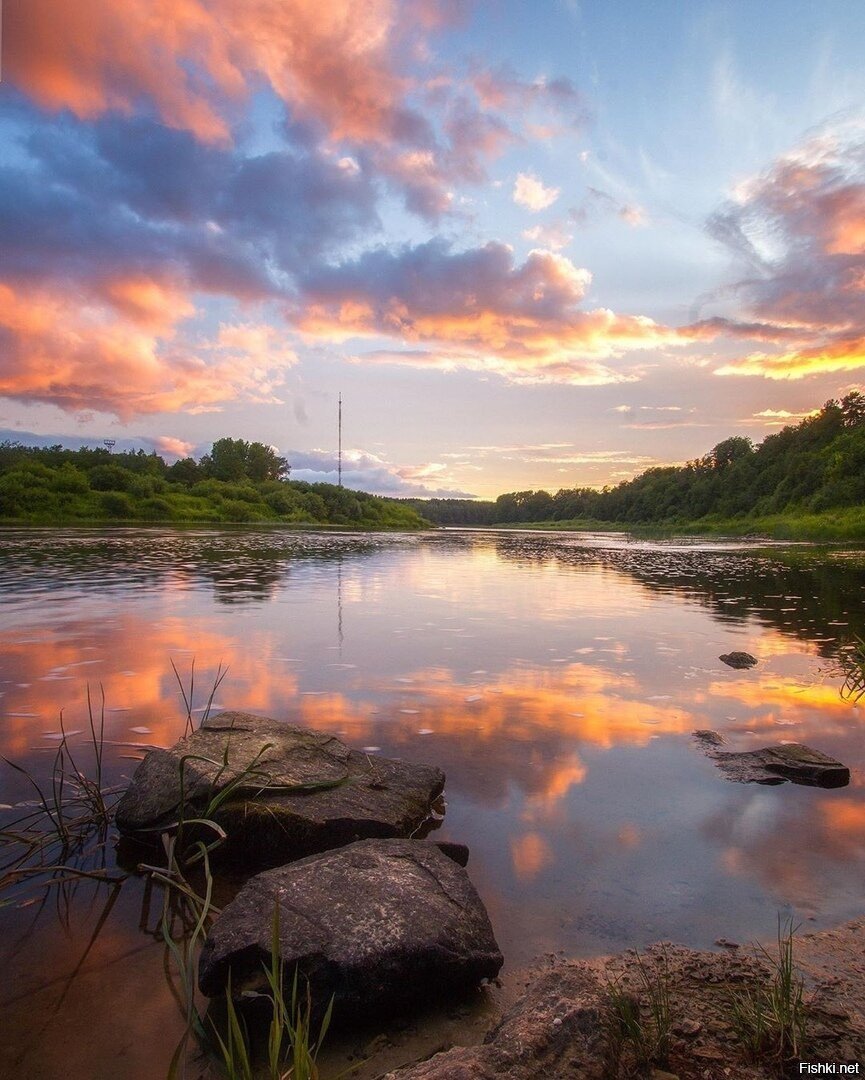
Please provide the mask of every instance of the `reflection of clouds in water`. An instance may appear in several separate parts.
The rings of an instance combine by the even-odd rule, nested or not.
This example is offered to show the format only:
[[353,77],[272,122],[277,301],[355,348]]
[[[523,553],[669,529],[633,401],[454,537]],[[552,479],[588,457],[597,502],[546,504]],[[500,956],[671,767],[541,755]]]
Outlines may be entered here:
[[554,855],[546,841],[538,832],[532,832],[511,839],[510,846],[512,860],[514,871],[518,879],[524,882],[533,879],[543,870],[552,864],[554,860]]
[[[252,711],[268,711],[276,701],[292,699],[297,689],[297,675],[261,663],[261,656],[246,648],[238,635],[207,627],[205,620],[196,620],[193,631],[185,617],[163,617],[158,624],[140,614],[128,611],[106,623],[91,621],[64,624],[60,629],[46,628],[42,640],[16,641],[11,634],[0,637],[0,661],[7,680],[14,673],[16,684],[6,684],[1,708],[6,717],[0,730],[0,746],[4,755],[18,758],[33,746],[46,728],[55,727],[60,708],[66,711],[67,726],[78,727],[86,715],[86,689],[88,684],[97,713],[104,689],[106,709],[106,739],[123,740],[144,719],[151,730],[147,742],[168,745],[183,733],[183,705],[170,662],[173,657],[188,692],[193,655],[195,659],[195,705],[204,706],[221,662],[231,667],[228,681],[222,684],[217,701]],[[61,671],[74,677],[58,685],[50,676]],[[27,712],[29,717],[13,715]]]
[[858,877],[865,869],[865,804],[853,797],[808,789],[804,798],[790,799],[790,792],[774,788],[768,791],[752,792],[738,800],[726,802],[722,809],[704,822],[702,833],[718,849],[721,866],[730,876],[762,883],[778,904],[790,904],[805,910],[818,910],[833,887],[833,878],[843,881],[852,873]]
[[[782,680],[774,672],[757,675],[711,682],[704,693],[697,695],[695,699],[707,707],[740,709],[736,721],[728,729],[736,732],[753,731],[762,737],[775,740],[788,735],[777,727],[795,726],[795,741],[805,741],[809,738],[824,739],[848,733],[851,724],[862,724],[863,716],[840,698],[837,686],[829,684],[806,683],[798,679]],[[751,710],[747,716],[741,716],[741,709]]]
[[[491,896],[526,905],[528,921],[546,904],[554,925],[579,891],[585,919],[599,905],[631,930],[662,913],[673,882],[687,878],[669,916],[692,928],[709,908],[730,901],[742,913],[797,897],[816,906],[821,897],[841,896],[861,866],[865,791],[859,761],[863,715],[838,697],[839,678],[820,676],[824,645],[771,621],[800,611],[752,613],[755,604],[789,606],[788,595],[809,595],[807,587],[783,588],[750,557],[741,563],[769,595],[727,603],[723,622],[715,614],[723,592],[740,598],[748,589],[727,555],[685,557],[685,571],[665,553],[594,550],[562,559],[502,558],[503,549],[525,547],[520,539],[346,539],[316,548],[320,538],[247,535],[169,539],[158,534],[144,553],[137,533],[114,563],[115,543],[103,539],[80,587],[74,561],[57,571],[58,592],[34,605],[32,593],[2,596],[19,630],[0,635],[2,753],[20,758],[56,721],[62,703],[70,727],[85,727],[84,686],[105,684],[108,738],[171,743],[183,729],[182,708],[169,660],[172,656],[186,679],[196,657],[197,704],[203,705],[220,660],[231,670],[218,695],[219,703],[334,733],[351,745],[442,766],[447,774],[448,822],[475,850],[475,874]],[[723,779],[689,739],[694,728],[719,728],[736,749],[792,738],[810,743],[855,767],[844,799],[813,791],[759,792]],[[762,663],[750,673],[726,670],[717,656],[736,647],[755,653]],[[44,589],[53,579],[33,564],[29,584]],[[530,543],[539,551],[562,542],[546,537]],[[321,557],[299,557],[305,542]],[[270,562],[268,574],[257,576],[257,561]],[[230,595],[246,604],[214,603]],[[839,603],[819,617],[831,621]]]

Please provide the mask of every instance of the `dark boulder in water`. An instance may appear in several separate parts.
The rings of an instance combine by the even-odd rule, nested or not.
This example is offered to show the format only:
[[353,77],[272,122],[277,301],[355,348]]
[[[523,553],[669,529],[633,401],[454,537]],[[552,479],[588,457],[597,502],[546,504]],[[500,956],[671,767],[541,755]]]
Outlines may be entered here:
[[496,976],[503,961],[486,911],[465,870],[435,845],[423,840],[364,840],[259,874],[249,881],[216,920],[202,950],[198,975],[202,993],[212,996],[225,990],[230,972],[233,995],[266,988],[263,965],[270,962],[275,907],[279,912],[279,950],[289,984],[297,967],[301,980],[308,979],[313,1003],[323,1009],[333,995],[335,1017],[370,1016],[375,1008],[399,1011],[404,1007],[457,992]]
[[701,744],[705,752],[728,777],[735,782],[777,785],[790,781],[796,784],[826,788],[846,787],[850,781],[850,770],[843,764],[819,751],[802,744],[787,743],[751,751],[733,752],[719,750],[724,740],[716,731],[698,731],[693,734]]
[[[436,820],[433,805],[443,789],[445,778],[440,768],[371,756],[350,748],[333,736],[241,712],[224,712],[203,722],[201,728],[166,750],[152,750],[139,766],[115,813],[119,830],[127,836],[154,836],[179,821],[205,817],[224,829],[228,839],[219,849],[220,856],[236,859],[248,869],[259,869],[370,837],[408,837]],[[201,836],[212,841],[214,833],[204,830]]]

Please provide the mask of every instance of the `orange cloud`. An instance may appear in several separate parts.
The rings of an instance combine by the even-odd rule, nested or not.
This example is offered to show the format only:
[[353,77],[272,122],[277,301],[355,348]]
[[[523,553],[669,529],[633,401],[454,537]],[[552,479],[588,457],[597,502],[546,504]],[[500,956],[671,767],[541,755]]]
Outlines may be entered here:
[[688,335],[637,315],[621,315],[603,308],[586,311],[579,309],[592,275],[561,254],[534,249],[520,266],[515,263],[511,249],[497,242],[464,252],[452,252],[440,240],[397,251],[375,250],[350,263],[312,273],[304,282],[305,305],[290,316],[302,333],[336,342],[355,337],[389,337],[433,347],[425,350],[388,350],[353,356],[356,361],[386,362],[451,370],[461,368],[493,372],[517,381],[597,385],[634,379],[635,375],[618,372],[600,363],[625,353],[685,343]]
[[165,454],[179,458],[185,458],[191,456],[195,448],[195,444],[172,436],[158,436],[155,441],[156,450],[161,454]]
[[865,336],[849,339],[841,339],[826,345],[774,354],[761,352],[753,353],[717,368],[715,374],[721,376],[759,375],[774,380],[785,380],[798,379],[815,374],[856,370],[865,366]]
[[207,142],[227,139],[232,109],[261,83],[267,82],[300,116],[324,122],[332,137],[378,142],[396,138],[402,115],[401,102],[408,84],[395,72],[390,50],[398,30],[399,6],[392,0],[369,0],[361,5],[348,0],[293,0],[292,4],[276,0],[129,0],[120,6],[92,0],[70,4],[54,0],[8,0],[6,36],[7,76],[44,107],[69,110],[87,120],[114,109],[130,115],[146,97],[168,125],[188,129]]
[[6,358],[0,378],[0,394],[7,397],[48,402],[67,409],[96,409],[127,418],[135,414],[163,411],[211,411],[238,397],[259,401],[275,401],[274,390],[296,358],[273,327],[266,325],[222,325],[214,339],[191,343],[179,339],[177,323],[195,309],[185,295],[157,282],[121,280],[107,289],[116,306],[56,289],[16,289],[0,282],[0,332],[6,340]]

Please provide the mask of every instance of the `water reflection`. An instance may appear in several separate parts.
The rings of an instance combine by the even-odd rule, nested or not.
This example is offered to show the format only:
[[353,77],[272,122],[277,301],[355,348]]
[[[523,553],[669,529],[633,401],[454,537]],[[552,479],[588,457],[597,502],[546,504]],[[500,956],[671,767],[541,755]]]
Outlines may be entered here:
[[[37,770],[47,768],[62,707],[67,729],[86,728],[86,684],[105,691],[109,781],[129,774],[144,744],[170,744],[185,724],[170,660],[188,678],[194,657],[199,710],[220,662],[230,667],[216,705],[258,712],[337,734],[356,747],[436,763],[446,771],[448,812],[440,835],[470,844],[472,876],[486,901],[510,966],[551,948],[578,954],[672,937],[705,947],[721,936],[739,940],[772,933],[779,908],[828,923],[861,913],[861,881],[865,865],[862,709],[842,696],[837,650],[854,634],[865,635],[865,562],[805,549],[709,549],[532,535],[430,534],[392,536],[156,529],[64,534],[19,529],[0,535],[0,752]],[[83,889],[67,900],[74,913],[65,939],[55,910],[0,909],[14,972],[26,972],[27,999],[6,1002],[18,1020],[38,1002],[73,1023],[101,971],[108,995],[113,963],[137,967],[148,1011],[139,1035],[164,1022],[171,1007],[141,921],[141,882],[130,880],[62,1001],[46,971],[73,973],[99,914],[84,915]],[[755,790],[727,782],[692,743],[692,730],[722,730],[729,749],[751,749],[784,739],[811,744],[852,767],[853,784],[842,792],[784,788]],[[717,657],[735,649],[753,652],[761,664],[747,673],[726,668]],[[22,778],[3,772],[2,803],[31,797]]]

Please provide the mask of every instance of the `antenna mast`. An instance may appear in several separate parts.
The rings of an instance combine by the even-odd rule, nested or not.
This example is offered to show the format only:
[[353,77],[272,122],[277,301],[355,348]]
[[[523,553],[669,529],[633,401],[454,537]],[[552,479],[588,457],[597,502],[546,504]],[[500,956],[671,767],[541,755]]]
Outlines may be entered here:
[[342,401],[340,392],[338,400],[338,486],[342,487],[341,475],[342,467]]

